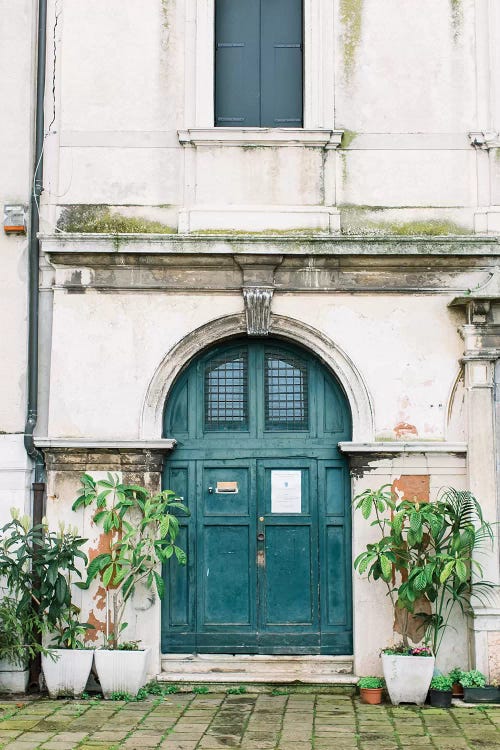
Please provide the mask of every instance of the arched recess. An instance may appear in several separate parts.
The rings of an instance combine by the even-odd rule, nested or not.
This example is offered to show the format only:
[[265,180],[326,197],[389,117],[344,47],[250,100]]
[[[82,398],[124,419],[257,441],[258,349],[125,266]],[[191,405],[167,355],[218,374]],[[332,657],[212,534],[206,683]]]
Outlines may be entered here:
[[[322,333],[302,322],[288,317],[272,314],[269,334],[301,345],[316,355],[332,372],[343,387],[351,408],[353,433],[352,438],[354,442],[371,442],[374,438],[374,412],[372,400],[361,374],[351,359],[330,339]],[[216,343],[246,334],[246,319],[244,314],[237,314],[216,319],[205,324],[189,334],[170,349],[158,367],[148,388],[142,410],[140,439],[158,439],[162,437],[164,407],[171,388],[178,375],[201,351]]]

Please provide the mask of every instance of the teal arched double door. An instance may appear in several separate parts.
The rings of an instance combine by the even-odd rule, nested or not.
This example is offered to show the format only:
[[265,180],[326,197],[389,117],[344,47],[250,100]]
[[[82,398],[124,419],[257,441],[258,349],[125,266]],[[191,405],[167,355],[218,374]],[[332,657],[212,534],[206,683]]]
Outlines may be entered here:
[[348,467],[336,444],[351,437],[351,418],[347,399],[339,384],[319,360],[306,351],[277,340],[242,339],[210,349],[191,363],[178,379],[165,406],[164,435],[177,440],[177,446],[164,468],[163,487],[174,489],[191,509],[191,518],[182,520],[179,543],[189,554],[185,569],[173,564],[164,570],[167,588],[162,615],[162,652],[294,654],[352,654],[351,551],[350,496]]

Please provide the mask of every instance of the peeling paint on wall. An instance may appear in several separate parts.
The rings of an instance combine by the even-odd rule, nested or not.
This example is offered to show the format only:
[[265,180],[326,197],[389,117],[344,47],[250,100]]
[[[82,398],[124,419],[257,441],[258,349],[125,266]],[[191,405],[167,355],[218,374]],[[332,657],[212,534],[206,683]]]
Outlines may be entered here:
[[392,484],[392,493],[399,496],[409,501],[429,502],[430,498],[430,475],[401,475],[399,478],[394,480]]
[[418,436],[417,428],[413,425],[406,422],[400,422],[395,425],[393,429],[395,436],[399,439],[407,437],[414,437]]

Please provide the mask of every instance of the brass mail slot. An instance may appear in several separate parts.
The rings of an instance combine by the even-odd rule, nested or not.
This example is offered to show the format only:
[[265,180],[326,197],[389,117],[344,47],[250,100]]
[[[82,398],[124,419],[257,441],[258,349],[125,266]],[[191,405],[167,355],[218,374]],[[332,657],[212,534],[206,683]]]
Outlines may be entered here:
[[238,482],[217,482],[216,487],[216,494],[228,493],[232,493],[234,494],[238,493]]

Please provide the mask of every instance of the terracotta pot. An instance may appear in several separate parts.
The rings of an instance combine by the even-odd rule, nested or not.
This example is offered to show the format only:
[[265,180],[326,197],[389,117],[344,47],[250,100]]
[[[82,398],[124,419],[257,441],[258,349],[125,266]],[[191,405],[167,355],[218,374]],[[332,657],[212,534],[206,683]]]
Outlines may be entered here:
[[464,691],[462,686],[459,682],[455,682],[452,686],[452,694],[453,698],[463,698],[464,695]]
[[363,703],[374,705],[382,703],[382,696],[383,688],[360,688],[360,696]]

